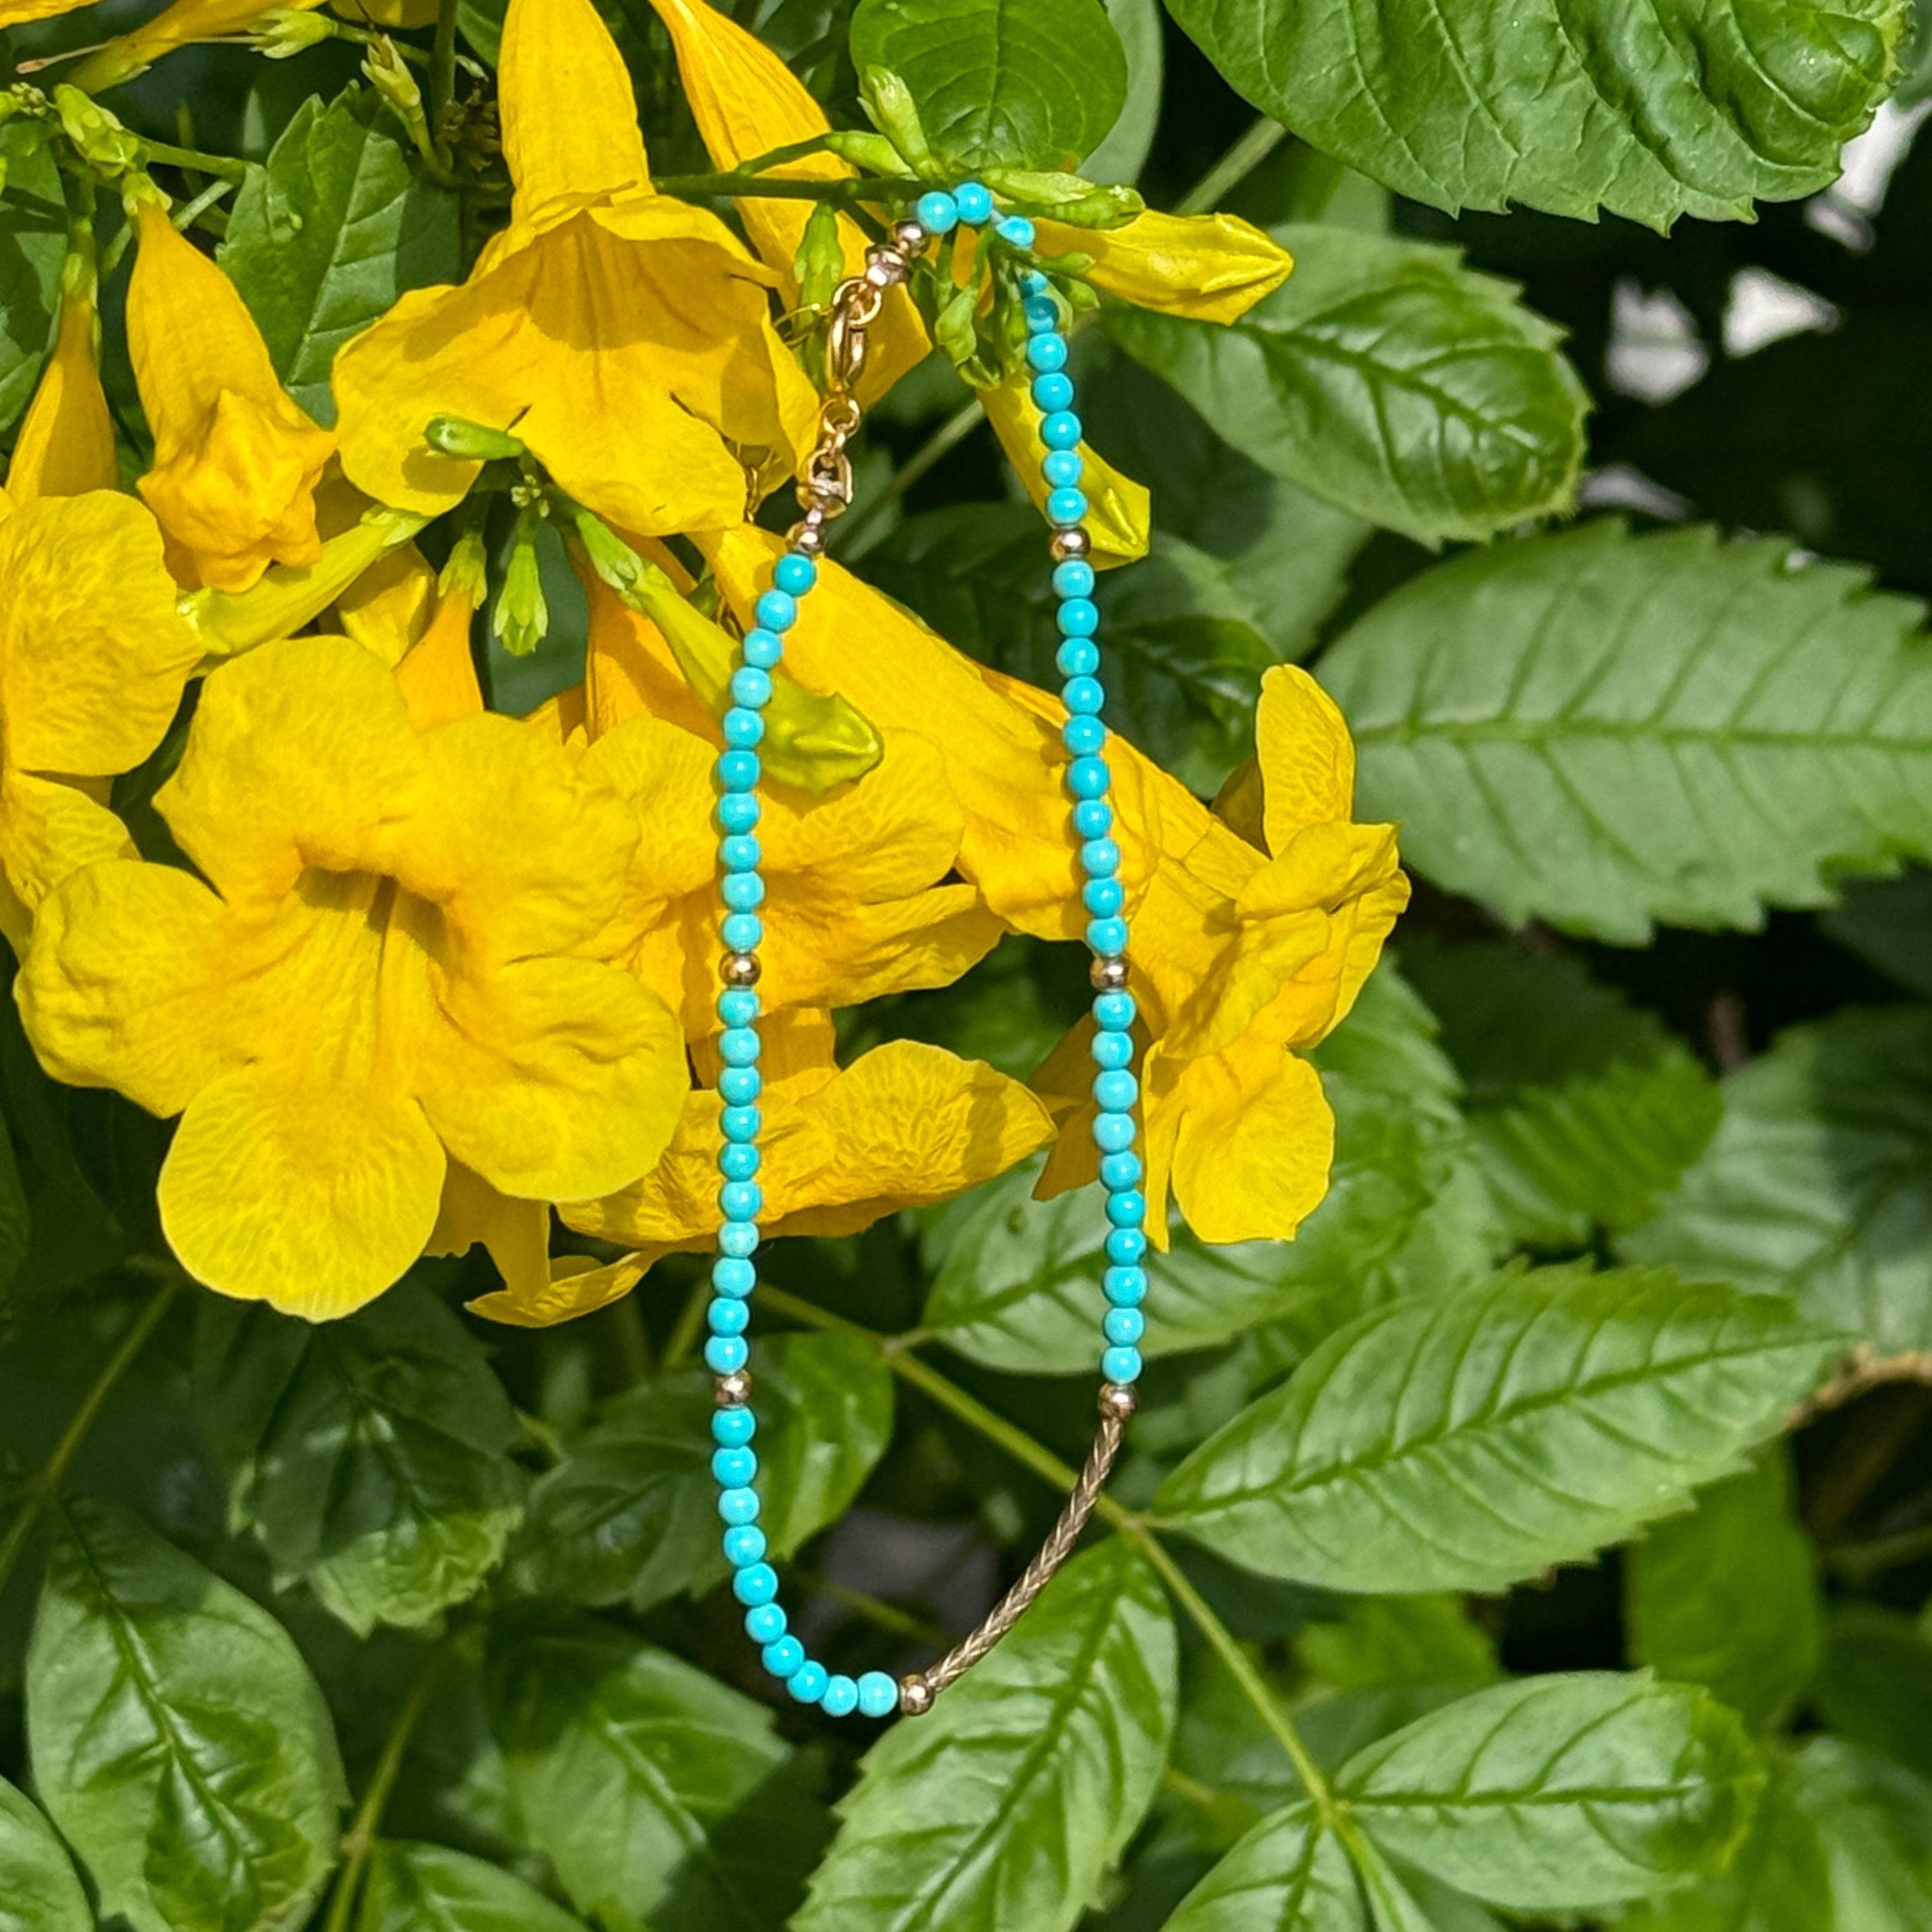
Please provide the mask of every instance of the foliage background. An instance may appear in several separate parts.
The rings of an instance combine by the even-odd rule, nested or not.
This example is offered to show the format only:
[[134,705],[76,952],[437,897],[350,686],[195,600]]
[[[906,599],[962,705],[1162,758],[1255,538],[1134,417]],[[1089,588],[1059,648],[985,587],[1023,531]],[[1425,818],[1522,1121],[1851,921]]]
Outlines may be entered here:
[[[1801,5],[1764,4],[1661,140],[1641,85],[1581,144],[1559,116],[1514,125],[1435,92],[1424,8],[1378,9],[1403,55],[1376,121],[1353,112],[1331,41],[1356,10],[1114,0],[1131,98],[1093,173],[1139,182],[1152,205],[1230,206],[1289,238],[1300,271],[1251,324],[1225,332],[1115,311],[1082,341],[1094,442],[1154,490],[1158,546],[1109,586],[1128,734],[1211,795],[1236,769],[1267,664],[1310,661],[1351,716],[1362,748],[1361,816],[1404,820],[1423,887],[1385,969],[1324,1054],[1342,1138],[1331,1198],[1294,1246],[1212,1251],[1184,1243],[1156,1291],[1148,1400],[1104,1538],[971,1687],[875,1744],[770,1703],[718,1591],[694,1263],[661,1268],[647,1294],[553,1333],[488,1330],[454,1313],[466,1266],[436,1264],[350,1322],[318,1329],[156,1287],[152,1185],[165,1133],[113,1097],[53,1088],[35,1069],[10,1004],[0,1019],[0,1928],[72,1932],[103,1897],[140,1932],[602,1927],[1474,1932],[1504,1922],[1648,1932],[1885,1932],[1932,1924],[1932,145],[1911,136],[1932,71],[1909,65],[1837,187],[1835,159],[1888,85],[1794,98],[1828,66]],[[1087,1200],[1038,1207],[1023,1177],[860,1237],[791,1244],[772,1305],[793,1330],[768,1350],[778,1544],[816,1586],[820,1650],[836,1664],[917,1661],[1025,1560],[1090,1426],[1085,1369],[1098,1214]],[[301,401],[325,418],[332,351],[404,288],[448,277],[481,238],[330,44],[281,64],[191,48],[118,91],[130,125],[251,165],[224,215],[222,258]],[[1034,516],[936,361],[904,383],[874,424],[844,553],[955,643],[1037,675],[1051,655]],[[864,1038],[939,1038],[1024,1075],[1078,1011],[1078,961],[1012,941],[962,987],[858,1016]],[[0,217],[0,418],[31,393],[51,323],[62,244],[48,183],[16,169]],[[741,5],[848,124],[854,116],[843,0]],[[655,165],[703,168],[667,44],[648,7],[611,13],[638,84]],[[491,656],[499,708],[522,711],[578,674],[581,599],[555,567],[544,651]],[[145,11],[120,2],[8,38],[15,58],[98,38]],[[108,285],[109,390],[132,472],[145,459]],[[463,0],[468,45],[494,45],[488,0]],[[1897,8],[1864,4],[1837,23],[1857,36]]]

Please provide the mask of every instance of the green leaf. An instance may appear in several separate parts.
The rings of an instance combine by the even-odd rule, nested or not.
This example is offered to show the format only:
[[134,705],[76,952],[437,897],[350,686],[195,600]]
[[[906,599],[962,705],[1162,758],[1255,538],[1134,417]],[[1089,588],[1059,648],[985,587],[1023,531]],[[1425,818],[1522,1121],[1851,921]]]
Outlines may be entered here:
[[1606,1273],[1563,1267],[1504,1274],[1428,1301],[1406,1302],[1367,1316],[1323,1342],[1288,1383],[1264,1396],[1201,1446],[1169,1477],[1155,1500],[1159,1516],[1247,1568],[1337,1589],[1373,1591],[1498,1589],[1554,1564],[1578,1560],[1684,1507],[1694,1487],[1738,1470],[1750,1448],[1776,1431],[1787,1407],[1810,1390],[1840,1344],[1776,1299],[1685,1282],[1668,1271]]
[[841,1804],[842,1824],[793,1932],[1069,1932],[1151,1804],[1164,1766],[1176,1703],[1174,1631],[1157,1580],[1144,1556],[1118,1538],[1080,1556],[1061,1572],[1012,1635],[918,1721],[895,1726],[868,1753],[860,1781]]
[[[678,1932],[768,1932],[774,1890],[786,1888],[789,1863],[778,1849],[787,1824],[769,1790],[790,1754],[774,1734],[771,1712],[678,1659],[615,1631],[587,1623],[550,1627],[505,1624],[491,1631],[491,1697],[493,1727],[505,1758],[511,1795],[531,1848],[547,1855],[577,1910],[614,1932],[643,1932],[647,1926],[676,1927]],[[763,1832],[734,1850],[714,1840],[722,1826],[741,1814],[746,1833]]]
[[1823,1664],[1808,1699],[1827,1726],[1851,1743],[1890,1758],[1922,1777],[1932,1780],[1932,1647],[1922,1628],[1905,1617],[1875,1604],[1853,1603],[1834,1607]]
[[1296,1636],[1294,1651],[1304,1667],[1321,1682],[1338,1690],[1371,1688],[1393,1684],[1483,1684],[1500,1674],[1492,1642],[1468,1618],[1458,1597],[1446,1594],[1363,1597],[1342,1601],[1338,1618],[1308,1623]]
[[1128,69],[1124,105],[1104,139],[1084,158],[1081,172],[1096,182],[1130,185],[1138,179],[1151,148],[1160,115],[1164,77],[1161,10],[1157,0],[1106,0],[1107,14],[1121,42]]
[[67,251],[67,221],[60,172],[51,145],[42,139],[45,127],[23,117],[0,126],[0,166],[4,168],[5,219],[4,238],[0,238],[0,430],[12,425],[28,405],[51,342],[59,301],[62,266]]
[[1445,1043],[1469,1084],[1471,1124],[1491,1191],[1517,1240],[1547,1247],[1583,1247],[1596,1227],[1621,1231],[1645,1220],[1707,1143],[1722,1109],[1715,1082],[1652,1014],[1632,1008],[1567,957],[1484,944],[1407,949],[1407,967],[1445,1024]]
[[[597,1607],[625,1601],[645,1610],[686,1589],[707,1589],[724,1578],[711,1459],[711,1378],[700,1371],[678,1371],[618,1399],[571,1444],[565,1460],[536,1484],[515,1557],[518,1582],[531,1594]],[[758,1373],[762,1527],[775,1557],[786,1557],[845,1512],[891,1442],[894,1405],[892,1379],[871,1342],[842,1334],[791,1334],[761,1344]]]
[[261,1308],[210,1299],[201,1308],[195,1374],[200,1411],[232,1472],[234,1514],[261,1541],[281,1584],[304,1580],[336,1616],[361,1634],[378,1623],[419,1626],[474,1593],[500,1559],[520,1510],[522,1477],[506,1454],[518,1435],[510,1403],[476,1338],[423,1282],[407,1281],[348,1320],[313,1325]]
[[933,152],[956,171],[991,166],[1048,168],[1073,166],[1103,142],[1119,118],[1127,98],[1128,65],[1121,41],[1098,0],[861,0],[850,24],[851,51],[858,71],[881,67],[897,74],[911,92]]
[[1889,92],[1909,0],[1844,0],[1826,11],[1804,0],[1766,0],[1747,8],[1671,3],[1633,11],[1621,0],[1531,0],[1508,9],[1444,8],[1429,0],[1393,0],[1372,10],[1304,5],[1299,0],[1168,0],[1174,16],[1238,92],[1305,139],[1411,198],[1447,210],[1503,208],[1511,202],[1589,220],[1604,209],[1665,229],[1677,216],[1749,219],[1754,200],[1792,200],[1824,188],[1837,175],[1840,151]]
[[1752,1471],[1704,1491],[1692,1514],[1660,1524],[1630,1551],[1624,1571],[1631,1657],[1671,1679],[1704,1685],[1757,1729],[1768,1729],[1783,1717],[1811,1680],[1823,1648],[1823,1612],[1812,1548],[1790,1515],[1789,1474],[1784,1455],[1773,1451]]
[[0,1115],[0,1295],[12,1285],[27,1254],[32,1236],[32,1217],[28,1202],[4,1115]]
[[1830,935],[1903,986],[1922,996],[1932,997],[1932,871],[1916,868],[1894,879],[1854,879],[1847,881],[1840,904],[1821,915],[1820,924]]
[[357,1932],[582,1932],[581,1922],[512,1874],[467,1854],[430,1844],[385,1842],[378,1842],[371,1856],[356,1922]]
[[1534,918],[1623,944],[1644,941],[1653,923],[1756,928],[1767,906],[1827,904],[1834,870],[1883,868],[1901,850],[1932,848],[1932,651],[1916,635],[1917,605],[1870,592],[1860,573],[1839,565],[1797,563],[1782,541],[1721,543],[1711,531],[1692,528],[1634,538],[1614,518],[1471,555],[1412,581],[1356,625],[1322,662],[1322,679],[1348,717],[1359,748],[1361,815],[1404,821],[1405,857],[1441,886],[1478,898],[1512,924]]
[[300,403],[325,425],[335,420],[328,378],[335,353],[414,287],[456,279],[459,269],[455,202],[414,168],[375,95],[355,87],[325,105],[316,98],[305,102],[282,132],[262,169],[252,171],[238,195],[219,259],[261,327],[276,368]]
[[321,1696],[288,1635],[258,1606],[118,1509],[81,1499],[69,1505],[48,1565],[26,1664],[27,1716],[35,1785],[50,1816],[90,1871],[105,1917],[122,1914],[138,1932],[261,1932],[300,1922],[335,1863],[338,1808],[345,1800],[342,1771]]
[[1514,285],[1462,268],[1457,251],[1344,228],[1296,224],[1274,232],[1296,258],[1296,271],[1277,292],[1231,325],[1192,321],[1117,305],[1106,312],[1109,337],[1180,391],[1226,441],[1264,468],[1357,516],[1432,545],[1449,538],[1480,538],[1571,505],[1583,455],[1587,392],[1557,348],[1562,331],[1521,305]]
[[1335,1794],[1382,1848],[1480,1899],[1533,1912],[1585,1909],[1629,1900],[1722,1870],[1738,1844],[1767,1777],[1764,1765],[1736,1718],[1700,1690],[1658,1683],[1647,1674],[1573,1673],[1491,1687],[1430,1715],[1362,1752],[1341,1772]]
[[0,1894],[0,1932],[92,1932],[95,1920],[67,1852],[42,1812],[12,1785],[0,1777],[0,1874],[5,1887]]
[[1808,1315],[1854,1334],[1881,1354],[1932,1347],[1932,1011],[1917,1008],[1850,1012],[1781,1034],[1771,1051],[1727,1078],[1723,1118],[1710,1145],[1654,1221],[1624,1238],[1622,1251],[1636,1261],[1664,1263],[1760,1293],[1790,1295]]
[[1267,1817],[1238,1843],[1187,1897],[1168,1924],[1167,1932],[1374,1932],[1354,1871],[1340,1841],[1307,1803],[1297,1803]]
[[1795,1784],[1800,1809],[1816,1829],[1824,1851],[1831,1895],[1830,1932],[1919,1932],[1932,1920],[1932,1786],[1907,1771],[1832,1738],[1812,1740],[1797,1756]]

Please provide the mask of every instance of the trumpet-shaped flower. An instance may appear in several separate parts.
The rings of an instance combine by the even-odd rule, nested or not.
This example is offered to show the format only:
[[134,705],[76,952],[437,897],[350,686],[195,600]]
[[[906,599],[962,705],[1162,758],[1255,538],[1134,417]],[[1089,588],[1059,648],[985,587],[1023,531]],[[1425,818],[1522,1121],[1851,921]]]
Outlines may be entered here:
[[121,822],[105,808],[103,780],[132,768],[156,748],[172,721],[202,648],[179,611],[155,519],[132,498],[97,491],[74,497],[42,496],[0,516],[0,931],[18,949],[23,946],[32,915],[50,891],[77,867],[132,851]]
[[312,565],[322,555],[315,508],[315,489],[335,447],[332,435],[318,426],[282,388],[260,332],[238,291],[216,265],[178,233],[158,201],[143,196],[135,210],[139,247],[128,295],[128,338],[138,386],[155,441],[155,465],[138,485],[171,541],[171,561],[185,582],[234,591],[249,588],[271,563]]
[[1078,252],[1092,258],[1081,278],[1094,287],[1138,307],[1186,318],[1226,324],[1237,320],[1284,281],[1294,268],[1292,255],[1264,232],[1239,217],[1224,213],[1181,216],[1148,210],[1118,228],[1094,230],[1044,219],[1036,224],[1038,248],[1046,256]]
[[[1116,470],[1083,441],[1078,447],[1083,465],[1081,485],[1090,505],[1085,526],[1092,544],[1090,561],[1101,570],[1145,557],[1151,543],[1151,501],[1148,488]],[[1028,381],[1015,379],[978,393],[996,436],[1030,498],[1043,509],[1051,488],[1041,474],[1040,427],[1044,415],[1032,399]]]
[[[940,1201],[995,1177],[1044,1144],[1054,1131],[1049,1114],[1026,1088],[981,1063],[965,1061],[936,1047],[901,1041],[874,1049],[841,1071],[826,1057],[768,1081],[764,1095],[763,1224],[771,1235],[850,1234],[901,1209]],[[626,1293],[665,1253],[708,1247],[719,1225],[715,1161],[721,1102],[716,1092],[701,1089],[689,1095],[675,1136],[663,1160],[639,1182],[602,1200],[562,1211],[571,1227],[629,1248],[623,1259],[607,1267],[559,1269],[551,1280],[526,1269],[511,1286],[471,1304],[476,1311],[518,1326],[545,1326],[591,1311]]]
[[181,767],[156,799],[173,834],[204,877],[163,865],[111,860],[75,873],[42,904],[19,991],[24,1021],[45,1064],[71,1084],[114,1086],[158,1115],[182,1115],[158,1188],[163,1229],[185,1267],[212,1288],[318,1320],[348,1313],[383,1291],[422,1251],[435,1226],[451,1159],[508,1196],[588,1199],[627,1184],[652,1166],[675,1129],[688,1077],[679,1031],[661,1003],[628,975],[585,954],[615,908],[638,836],[630,811],[567,752],[510,720],[479,714],[419,731],[388,669],[351,640],[315,636],[264,646],[210,675]]
[[90,251],[75,250],[66,258],[56,341],[19,428],[7,475],[6,491],[15,504],[45,496],[72,496],[116,488],[120,476],[113,425],[99,375],[97,275]]
[[445,414],[515,433],[571,495],[625,529],[651,535],[728,526],[745,515],[748,471],[796,466],[816,425],[816,395],[772,327],[767,292],[774,279],[711,214],[652,190],[627,70],[590,0],[511,0],[499,60],[505,146],[516,192],[510,225],[488,245],[467,283],[414,291],[340,354],[335,368],[345,471],[378,501],[428,515],[446,508],[467,491],[478,465],[436,453],[424,439],[430,421]]

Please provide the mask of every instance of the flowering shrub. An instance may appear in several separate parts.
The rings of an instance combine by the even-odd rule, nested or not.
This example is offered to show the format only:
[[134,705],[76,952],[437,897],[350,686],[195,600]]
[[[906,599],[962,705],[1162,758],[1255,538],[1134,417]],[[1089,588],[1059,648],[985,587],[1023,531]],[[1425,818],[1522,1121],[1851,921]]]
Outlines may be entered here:
[[[1919,1932],[1932,1921],[1932,1121],[1923,861],[1932,858],[1932,715],[1920,456],[1924,164],[1904,155],[1932,75],[1900,0],[1717,8],[1239,0],[0,0],[13,80],[0,123],[0,938],[12,997],[0,1009],[0,1932],[1476,1932],[1511,1924],[1644,1932]],[[831,538],[761,693],[755,887],[761,1043],[758,1548],[791,1564],[798,1626],[841,1672],[929,1662],[1020,1574],[1084,1452],[1104,1237],[1088,920],[1131,912],[1134,1166],[1152,1247],[1138,1416],[1087,1541],[1001,1647],[934,1708],[870,1738],[769,1693],[721,1557],[704,1343],[737,1048],[719,1018],[721,765],[799,486]],[[1040,513],[1079,479],[1110,663],[1111,822],[1069,838],[1070,720]],[[1032,381],[1041,304],[1072,340],[1084,421]],[[968,182],[997,218],[900,241],[894,225]],[[858,361],[848,290],[871,265],[878,293]],[[1762,348],[1767,288],[1800,326]]]

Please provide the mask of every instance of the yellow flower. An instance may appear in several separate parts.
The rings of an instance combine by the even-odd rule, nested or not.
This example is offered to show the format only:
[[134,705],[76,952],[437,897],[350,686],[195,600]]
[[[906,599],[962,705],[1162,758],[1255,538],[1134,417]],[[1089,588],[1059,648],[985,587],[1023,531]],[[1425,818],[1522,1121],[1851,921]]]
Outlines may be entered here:
[[[1339,711],[1306,672],[1284,665],[1267,674],[1257,720],[1265,854],[1214,820],[1196,821],[1197,837],[1171,844],[1138,909],[1131,954],[1144,1054],[1141,1081],[1150,1234],[1163,1243],[1171,1191],[1197,1235],[1214,1243],[1288,1237],[1324,1194],[1332,1152],[1333,1121],[1314,1069],[1297,1055],[1317,1044],[1347,1013],[1407,897],[1391,826],[1351,824],[1354,752]],[[1035,1078],[1063,1115],[1062,1134],[1040,1189],[1048,1195],[1093,1177],[1087,1026],[1081,1027]]]
[[99,375],[97,278],[91,253],[76,249],[65,260],[58,329],[55,345],[18,431],[7,475],[6,491],[16,504],[43,496],[72,496],[117,488],[120,475],[113,425]]
[[[1084,466],[1081,485],[1091,506],[1086,527],[1093,544],[1091,561],[1102,570],[1136,560],[1147,555],[1151,540],[1151,497],[1148,488],[1114,469],[1083,441],[1078,449]],[[1032,400],[1028,378],[1017,378],[994,389],[978,392],[997,438],[1032,501],[1042,508],[1050,489],[1041,474],[1039,428],[1044,415]]]
[[[819,104],[777,54],[733,20],[701,0],[651,0],[669,31],[685,94],[709,156],[717,167],[728,171],[780,148],[808,142],[831,130]],[[914,305],[902,287],[889,292],[879,318],[868,332],[868,358],[858,390],[865,402],[880,396],[928,352],[930,345]],[[811,203],[752,195],[734,205],[756,252],[775,271],[788,307],[796,307],[800,293],[793,265],[804,235]],[[858,171],[831,154],[821,152],[770,171],[774,178],[837,180],[851,178]],[[847,275],[858,275],[864,268],[868,238],[855,219],[841,214],[838,225]]]
[[98,492],[28,501],[0,518],[0,932],[19,950],[35,911],[59,881],[79,865],[131,851],[123,827],[105,808],[104,779],[132,768],[157,747],[173,718],[202,647],[176,607],[176,588],[164,564],[161,535],[151,515],[132,498]]
[[171,541],[171,559],[184,581],[233,591],[248,588],[271,562],[308,565],[321,557],[314,496],[335,441],[282,389],[258,329],[228,277],[177,231],[159,202],[144,195],[134,212],[139,247],[127,299],[128,342],[138,386],[155,441],[155,465],[138,485]]
[[565,490],[624,529],[650,535],[724,527],[746,515],[747,468],[793,469],[810,445],[816,421],[816,395],[772,328],[767,291],[773,280],[714,215],[652,190],[627,69],[589,0],[511,0],[499,62],[505,150],[517,190],[509,226],[488,245],[466,284],[415,291],[340,354],[335,367],[344,468],[353,481],[379,501],[428,515],[447,508],[467,491],[478,465],[436,454],[423,439],[429,421],[445,414],[515,432]]
[[[761,1221],[768,1235],[851,1234],[901,1209],[942,1200],[994,1178],[1044,1144],[1054,1131],[1048,1112],[1024,1088],[981,1063],[964,1061],[936,1047],[901,1041],[874,1049],[841,1071],[830,1060],[828,1027],[823,1028],[818,1061],[769,1078],[759,1104],[764,1114]],[[518,1326],[545,1326],[591,1311],[625,1294],[665,1253],[708,1248],[719,1225],[716,1159],[721,1100],[714,1091],[692,1092],[670,1148],[656,1168],[635,1184],[589,1205],[565,1208],[563,1218],[576,1230],[630,1248],[622,1260],[603,1267],[562,1267],[548,1281],[527,1266],[511,1286],[471,1304],[475,1311]]]
[[1094,258],[1081,278],[1095,288],[1139,307],[1184,317],[1226,324],[1237,320],[1282,284],[1294,268],[1292,256],[1264,232],[1238,217],[1226,214],[1181,216],[1148,210],[1117,229],[1094,231],[1044,219],[1036,223],[1038,251],[1046,257],[1080,251]]
[[73,875],[42,904],[19,991],[27,1031],[50,1071],[73,1085],[113,1085],[158,1115],[182,1115],[158,1188],[164,1231],[187,1270],[218,1291],[318,1320],[346,1314],[383,1291],[422,1251],[435,1228],[451,1159],[514,1197],[591,1198],[635,1180],[668,1144],[688,1080],[681,1037],[664,1006],[627,975],[585,954],[615,908],[638,838],[632,816],[579,761],[511,720],[481,715],[418,731],[390,671],[348,639],[315,636],[263,646],[209,676],[181,767],[156,799],[171,831],[207,881],[166,866],[110,860]]

